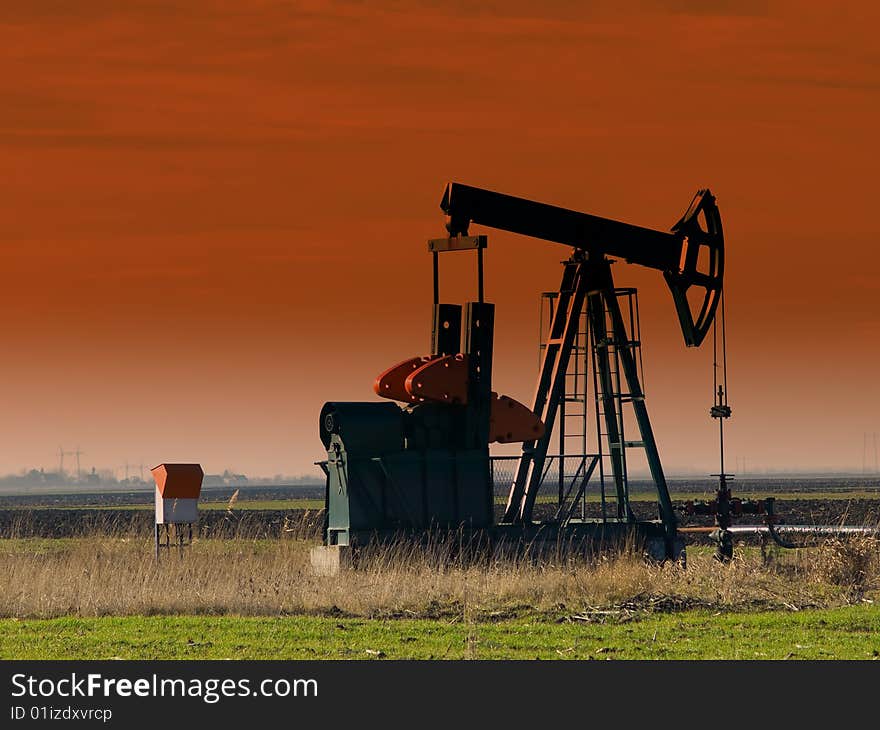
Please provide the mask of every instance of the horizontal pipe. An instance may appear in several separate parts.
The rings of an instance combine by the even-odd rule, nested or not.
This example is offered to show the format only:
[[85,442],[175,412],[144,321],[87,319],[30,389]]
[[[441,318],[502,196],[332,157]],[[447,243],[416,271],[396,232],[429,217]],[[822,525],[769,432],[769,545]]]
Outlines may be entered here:
[[[819,525],[775,525],[774,529],[778,533],[825,536],[872,535],[880,535],[880,526],[874,527]],[[769,528],[765,525],[735,525],[726,529],[733,535],[769,535]],[[718,526],[695,526],[693,527],[681,527],[676,531],[686,534],[708,534],[718,529]]]
[[[774,530],[779,533],[803,535],[834,536],[864,535],[871,536],[880,535],[880,525],[875,527],[843,525],[838,526],[828,525],[775,525]],[[728,528],[729,532],[735,535],[748,535],[769,534],[769,528],[765,525],[736,525]]]

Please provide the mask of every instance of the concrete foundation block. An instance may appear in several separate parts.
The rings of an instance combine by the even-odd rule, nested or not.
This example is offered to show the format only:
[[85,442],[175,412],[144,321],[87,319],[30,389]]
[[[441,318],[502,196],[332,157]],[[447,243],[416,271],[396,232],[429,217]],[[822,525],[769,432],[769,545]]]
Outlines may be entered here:
[[340,572],[351,568],[351,546],[335,545],[328,546],[320,545],[312,548],[310,552],[310,559],[312,571],[315,576],[330,577],[338,575]]

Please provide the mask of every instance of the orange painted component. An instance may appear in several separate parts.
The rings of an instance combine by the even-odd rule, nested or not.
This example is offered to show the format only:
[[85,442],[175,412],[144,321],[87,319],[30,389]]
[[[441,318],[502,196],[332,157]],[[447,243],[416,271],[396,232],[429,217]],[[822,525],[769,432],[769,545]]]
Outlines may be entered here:
[[439,357],[426,363],[410,374],[405,380],[405,389],[410,395],[422,400],[437,402],[463,404],[467,404],[468,378],[468,360],[466,354],[458,354]]
[[411,403],[416,403],[422,400],[408,392],[405,387],[405,382],[409,375],[427,363],[438,358],[438,354],[428,356],[411,358],[395,365],[382,373],[376,378],[373,387],[375,393],[380,396],[391,399]]
[[150,469],[157,487],[163,498],[168,499],[198,499],[204,474],[200,464],[178,463],[172,464],[164,463]]
[[493,392],[490,413],[490,428],[489,441],[502,443],[521,442],[540,438],[545,433],[545,425],[528,407],[513,399]]
[[[376,378],[373,388],[377,395],[402,402],[417,403],[427,401],[466,405],[468,400],[468,359],[465,353],[445,356],[433,355],[411,358],[391,367]],[[540,438],[544,434],[545,425],[528,407],[513,399],[493,392],[490,413],[490,442],[507,443],[521,442]]]

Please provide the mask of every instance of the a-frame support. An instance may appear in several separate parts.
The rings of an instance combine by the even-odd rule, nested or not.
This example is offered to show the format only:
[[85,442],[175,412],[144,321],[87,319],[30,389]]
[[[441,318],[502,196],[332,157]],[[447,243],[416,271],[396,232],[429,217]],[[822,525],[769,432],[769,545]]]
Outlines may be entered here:
[[[524,443],[516,475],[509,494],[503,522],[530,523],[535,502],[541,483],[545,463],[560,402],[565,392],[565,378],[582,311],[586,306],[589,324],[597,338],[607,336],[606,313],[610,318],[615,346],[651,474],[658,493],[659,515],[666,531],[668,545],[671,550],[677,523],[644,399],[632,342],[628,336],[613,282],[609,260],[601,256],[591,259],[584,251],[578,251],[565,263],[559,298],[542,358],[541,371],[535,395],[533,411],[540,416],[545,425],[545,434],[539,439]],[[607,347],[597,347],[596,365],[602,388],[602,401],[618,505],[618,519],[635,522],[625,487],[623,443],[618,432],[618,403],[613,393],[610,359]]]

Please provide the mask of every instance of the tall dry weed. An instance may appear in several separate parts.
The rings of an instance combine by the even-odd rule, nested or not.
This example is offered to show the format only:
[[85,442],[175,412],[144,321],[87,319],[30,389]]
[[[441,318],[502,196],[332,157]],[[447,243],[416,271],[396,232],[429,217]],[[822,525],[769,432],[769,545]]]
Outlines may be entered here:
[[867,591],[880,587],[880,542],[876,537],[860,536],[827,540],[816,548],[814,559],[810,565],[810,574],[815,582],[829,584],[843,588],[852,600],[860,600]]

